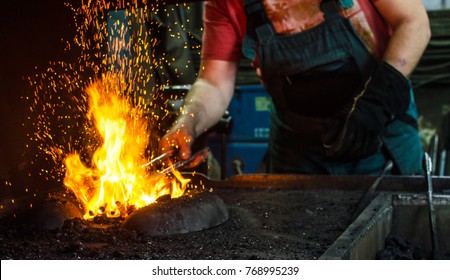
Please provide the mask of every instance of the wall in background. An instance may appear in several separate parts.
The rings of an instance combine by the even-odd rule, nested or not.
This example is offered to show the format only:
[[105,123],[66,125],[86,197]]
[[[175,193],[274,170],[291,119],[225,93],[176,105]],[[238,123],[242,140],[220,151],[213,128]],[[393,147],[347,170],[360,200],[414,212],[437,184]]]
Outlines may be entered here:
[[450,7],[450,1],[448,0],[423,0],[423,2],[427,10],[436,10],[449,9]]

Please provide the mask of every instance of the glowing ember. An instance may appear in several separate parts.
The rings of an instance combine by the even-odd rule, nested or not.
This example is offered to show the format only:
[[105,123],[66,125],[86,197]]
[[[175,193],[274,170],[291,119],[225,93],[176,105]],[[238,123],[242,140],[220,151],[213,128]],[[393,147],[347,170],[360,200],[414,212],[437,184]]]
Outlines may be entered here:
[[90,85],[86,90],[89,96],[89,106],[88,119],[92,120],[102,139],[102,145],[93,153],[91,167],[86,166],[82,161],[80,155],[76,153],[70,155],[65,159],[66,173],[64,184],[72,190],[85,207],[86,213],[84,217],[88,219],[105,213],[107,217],[125,217],[133,210],[143,207],[156,201],[159,196],[170,194],[173,198],[183,195],[186,185],[190,180],[182,178],[180,174],[173,170],[178,179],[171,180],[164,174],[152,174],[142,167],[148,160],[144,156],[149,137],[147,122],[143,116],[143,112],[137,107],[133,107],[128,99],[120,96],[120,90],[124,86],[116,75],[105,75],[102,80],[97,81]]

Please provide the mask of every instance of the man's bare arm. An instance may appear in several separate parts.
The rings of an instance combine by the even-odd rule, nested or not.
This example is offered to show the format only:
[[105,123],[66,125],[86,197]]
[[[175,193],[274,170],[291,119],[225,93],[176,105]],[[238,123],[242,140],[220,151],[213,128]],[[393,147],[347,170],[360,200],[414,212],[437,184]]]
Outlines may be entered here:
[[428,17],[424,6],[421,0],[376,0],[374,4],[393,32],[386,51],[383,60],[393,66],[406,77],[410,75],[416,66],[426,47],[429,41],[431,34]]
[[238,67],[238,63],[234,62],[215,60],[204,60],[201,65],[201,69],[197,78],[184,100],[184,105],[181,113],[170,130],[161,140],[159,144],[160,153],[168,152],[173,154],[177,154],[183,159],[188,159],[191,155],[191,146],[193,142],[198,136],[217,123],[223,115],[228,106],[233,95],[236,76]]

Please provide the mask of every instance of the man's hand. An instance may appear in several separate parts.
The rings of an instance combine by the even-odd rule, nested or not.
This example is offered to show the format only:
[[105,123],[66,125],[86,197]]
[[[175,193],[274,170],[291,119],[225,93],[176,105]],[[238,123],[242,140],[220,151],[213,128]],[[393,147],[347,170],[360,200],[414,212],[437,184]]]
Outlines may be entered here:
[[404,76],[393,67],[386,62],[382,62],[376,69],[373,74],[364,85],[363,89],[357,93],[351,102],[342,108],[334,118],[328,123],[325,133],[322,138],[322,142],[324,149],[324,153],[329,157],[345,161],[358,159],[374,153],[381,144],[380,137],[386,125],[402,114],[406,112],[410,103],[410,87],[408,82]]
[[[174,158],[178,160],[186,160],[190,158],[192,153],[191,148],[194,138],[192,134],[184,127],[175,128],[162,137],[159,143],[159,154],[167,153],[171,155],[171,158]],[[166,162],[167,165],[171,163]]]

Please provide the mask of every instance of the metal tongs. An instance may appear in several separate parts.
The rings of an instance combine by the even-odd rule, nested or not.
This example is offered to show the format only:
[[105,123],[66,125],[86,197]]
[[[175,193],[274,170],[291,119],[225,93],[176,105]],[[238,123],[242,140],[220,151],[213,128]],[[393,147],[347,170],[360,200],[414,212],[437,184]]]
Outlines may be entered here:
[[143,168],[147,168],[156,164],[157,163],[162,161],[170,157],[171,153],[167,152],[166,152],[154,158],[148,162],[142,165],[141,167]]
[[[193,154],[190,158],[186,160],[178,161],[159,171],[158,170],[158,174],[168,174],[173,170],[177,170],[183,168],[193,168],[197,166],[206,159],[210,152],[210,148],[206,147]],[[172,155],[172,153],[166,152],[154,158],[150,161],[142,166],[144,168],[155,165],[157,163],[167,159]]]
[[438,227],[436,217],[436,212],[433,201],[433,195],[432,174],[431,176],[432,170],[432,161],[429,155],[425,151],[423,158],[423,168],[427,185],[427,190],[428,212],[428,216],[430,225],[430,229],[432,245],[432,253],[435,260],[440,258],[439,250],[440,244],[438,233]]

